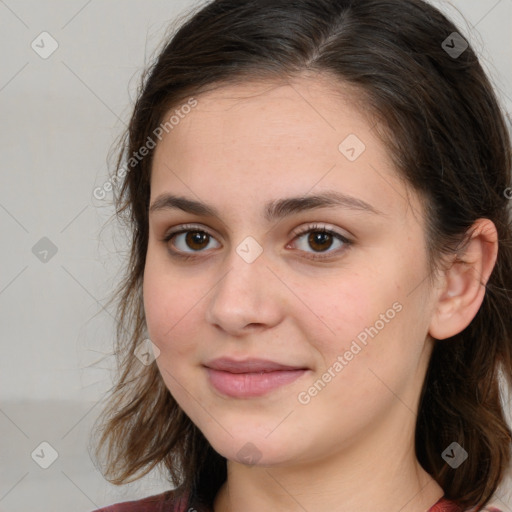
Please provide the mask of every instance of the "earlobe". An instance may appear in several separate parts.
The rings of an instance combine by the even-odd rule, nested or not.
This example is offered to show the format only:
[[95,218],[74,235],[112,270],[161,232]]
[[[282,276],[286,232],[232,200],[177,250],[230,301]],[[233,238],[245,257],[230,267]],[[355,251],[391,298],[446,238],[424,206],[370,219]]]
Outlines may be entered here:
[[469,230],[470,237],[462,253],[457,255],[450,267],[444,271],[443,280],[443,286],[439,293],[430,325],[429,334],[436,339],[445,339],[457,334],[466,328],[476,315],[483,301],[486,290],[486,285],[496,262],[498,250],[498,237],[496,228],[493,222],[488,219],[478,219]]

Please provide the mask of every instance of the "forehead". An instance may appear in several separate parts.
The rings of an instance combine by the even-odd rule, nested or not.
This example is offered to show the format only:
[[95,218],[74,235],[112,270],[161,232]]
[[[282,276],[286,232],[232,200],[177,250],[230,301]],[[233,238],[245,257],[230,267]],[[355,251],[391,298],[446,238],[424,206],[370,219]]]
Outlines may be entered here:
[[253,146],[265,144],[276,147],[278,141],[287,147],[294,146],[295,141],[302,142],[302,148],[309,152],[320,144],[336,148],[344,132],[358,133],[361,138],[365,138],[369,144],[373,144],[374,134],[368,133],[373,125],[358,107],[363,104],[356,89],[340,82],[335,83],[322,75],[317,75],[290,80],[249,82],[237,84],[223,85],[197,97],[197,105],[172,131],[175,141],[180,147],[180,153],[192,152],[197,153],[197,143],[216,145],[230,140]]
[[[275,195],[281,197],[335,189],[360,197],[370,203],[377,201],[381,210],[396,208],[396,191],[402,187],[386,149],[375,133],[371,118],[361,108],[361,98],[354,89],[321,77],[307,77],[287,82],[254,82],[224,86],[196,97],[197,103],[162,140],[156,147],[153,163],[151,190],[152,197],[163,191],[174,191],[201,196],[205,193],[232,201],[234,191],[241,202],[255,196],[269,198]],[[176,105],[170,113],[180,108]]]

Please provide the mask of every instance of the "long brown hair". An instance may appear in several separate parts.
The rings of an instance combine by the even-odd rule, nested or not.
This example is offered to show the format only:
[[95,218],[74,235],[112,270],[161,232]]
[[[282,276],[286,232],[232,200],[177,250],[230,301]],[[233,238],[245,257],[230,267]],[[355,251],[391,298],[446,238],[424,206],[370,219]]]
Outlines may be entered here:
[[[112,300],[118,300],[116,353],[119,373],[108,404],[99,420],[96,457],[106,459],[105,476],[118,485],[141,477],[157,465],[164,468],[178,495],[185,495],[209,505],[226,477],[226,459],[218,454],[172,398],[155,364],[145,366],[134,355],[134,350],[145,337],[146,327],[141,293],[148,239],[148,219],[152,150],[142,159],[135,155],[155,137],[170,108],[178,108],[205,91],[227,84],[266,79],[291,78],[305,72],[326,74],[357,89],[377,123],[376,127],[400,174],[425,201],[428,224],[426,235],[431,271],[438,268],[443,255],[456,253],[476,218],[492,219],[499,235],[499,252],[480,310],[468,327],[448,340],[436,341],[422,391],[416,426],[416,453],[419,461],[445,491],[445,496],[464,508],[485,506],[496,490],[510,462],[511,435],[500,399],[500,375],[512,386],[512,232],[507,191],[511,191],[511,142],[499,101],[470,44],[466,49],[461,31],[438,10],[421,0],[215,0],[198,10],[178,28],[143,77],[130,125],[122,143],[113,180],[123,182],[114,195],[117,216],[126,222],[131,236],[131,252],[125,275]],[[440,454],[455,440],[470,456],[456,471],[447,465]]]

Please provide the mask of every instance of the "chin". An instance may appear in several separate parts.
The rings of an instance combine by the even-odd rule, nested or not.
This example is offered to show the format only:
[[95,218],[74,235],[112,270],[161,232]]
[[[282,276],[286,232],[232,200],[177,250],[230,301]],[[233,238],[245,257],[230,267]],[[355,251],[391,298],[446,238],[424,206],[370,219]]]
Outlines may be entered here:
[[297,443],[288,436],[282,436],[286,433],[281,431],[281,436],[273,433],[269,437],[267,431],[263,434],[256,429],[246,428],[242,426],[237,434],[229,429],[233,436],[227,434],[220,436],[205,436],[215,450],[226,459],[249,466],[268,466],[285,465],[290,461],[290,457],[297,456]]

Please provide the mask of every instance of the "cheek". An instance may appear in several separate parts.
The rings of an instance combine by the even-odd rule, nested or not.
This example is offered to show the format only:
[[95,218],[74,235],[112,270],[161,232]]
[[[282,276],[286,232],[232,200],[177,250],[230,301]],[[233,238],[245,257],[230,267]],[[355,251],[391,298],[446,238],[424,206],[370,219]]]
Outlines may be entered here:
[[190,387],[191,372],[190,365],[198,357],[196,342],[200,337],[196,331],[198,326],[197,315],[201,306],[200,297],[192,297],[188,294],[179,292],[181,289],[188,290],[198,289],[188,283],[184,283],[178,278],[166,275],[164,267],[155,265],[149,259],[145,270],[143,288],[144,305],[148,334],[152,342],[156,344],[160,351],[156,364],[167,388],[175,399],[183,408],[190,399],[187,391]]
[[396,293],[379,300],[380,308],[375,305],[367,311],[364,323],[350,325],[350,330],[341,338],[336,350],[330,350],[324,371],[330,370],[336,375],[322,392],[323,396],[316,404],[321,409],[321,402],[335,405],[345,416],[350,409],[350,421],[357,417],[371,420],[371,416],[388,407],[398,400],[413,411],[415,405],[417,386],[424,354],[425,334],[421,309],[415,301],[397,300]]
[[[379,314],[384,312],[392,306],[391,294],[386,292],[386,288],[379,288],[369,274],[351,273],[338,278],[334,278],[321,287],[313,285],[310,281],[304,283],[303,288],[297,290],[297,294],[308,307],[304,314],[296,314],[294,319],[301,322],[302,329],[309,339],[324,356],[325,363],[332,363],[332,359],[350,348],[351,341],[363,333],[360,337],[364,339],[364,330],[375,323],[379,318]],[[389,282],[387,287],[389,291]]]
[[382,373],[386,378],[402,366],[406,372],[406,366],[412,364],[419,355],[424,339],[421,304],[411,297],[404,297],[403,291],[408,280],[406,275],[400,269],[380,267],[363,273],[354,273],[313,293],[310,287],[306,302],[314,305],[316,316],[312,314],[295,317],[301,320],[301,329],[319,356],[318,372],[329,371],[344,378],[333,379],[341,384],[344,380],[361,385],[361,391],[368,390],[371,385],[368,380],[372,375],[368,369],[373,369],[378,374]]
[[199,285],[174,273],[170,274],[167,266],[148,253],[144,275],[143,288],[144,309],[149,337],[159,348],[163,356],[170,355],[178,356],[188,352],[193,346],[193,342],[198,324],[197,317],[198,312],[202,306],[201,297],[204,292]]

